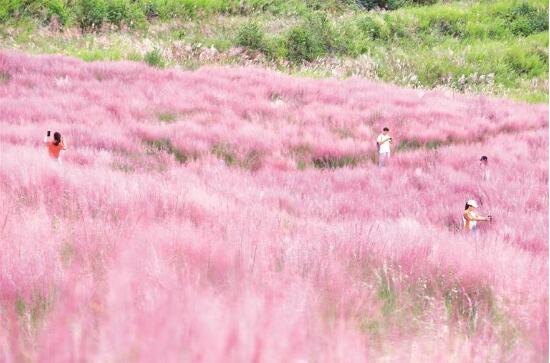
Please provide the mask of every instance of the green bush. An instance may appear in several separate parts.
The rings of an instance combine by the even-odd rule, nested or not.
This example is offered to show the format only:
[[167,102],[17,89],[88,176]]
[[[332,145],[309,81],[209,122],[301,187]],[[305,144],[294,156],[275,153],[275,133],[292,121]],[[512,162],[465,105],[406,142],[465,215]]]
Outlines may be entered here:
[[308,15],[304,21],[300,24],[291,28],[286,37],[287,49],[287,56],[290,61],[294,63],[300,63],[304,61],[311,61],[318,57],[323,55],[333,50],[335,42],[336,33],[331,23],[328,19],[325,13],[315,12]]
[[517,46],[509,49],[508,50],[505,57],[506,62],[510,67],[513,72],[517,74],[527,75],[531,77],[542,76],[547,68],[548,62],[543,62],[537,54],[533,54],[523,47]]
[[144,57],[144,61],[149,65],[155,67],[163,68],[165,65],[165,63],[162,57],[160,50],[156,49],[153,50],[148,52],[147,52]]
[[0,21],[4,22],[9,20],[13,17],[19,17],[23,9],[23,4],[21,0],[0,0]]
[[368,49],[368,36],[363,34],[358,28],[355,23],[351,23],[343,23],[340,27],[336,29],[335,39],[333,47],[335,53],[355,57],[366,52]]
[[237,37],[237,44],[244,47],[257,50],[265,50],[264,34],[260,26],[256,23],[252,22],[244,25],[239,29]]
[[365,15],[358,18],[357,23],[359,29],[363,34],[367,35],[370,39],[375,40],[383,37],[383,21],[377,21],[369,15]]
[[440,9],[435,13],[430,14],[429,19],[427,23],[428,29],[424,29],[425,31],[432,32],[440,36],[446,37],[446,36],[459,38],[463,37],[465,29],[465,23],[467,19],[466,14],[458,9],[447,8],[449,9]]
[[28,16],[29,17],[41,18],[44,16],[45,2],[42,0],[0,0],[0,21],[5,21],[10,20]]
[[548,9],[538,9],[526,2],[524,2],[511,8],[510,14],[507,16],[510,22],[511,30],[514,35],[518,35],[527,36],[536,33],[546,31],[548,30]]
[[317,43],[327,52],[331,51],[334,47],[335,39],[335,31],[333,27],[332,23],[325,12],[315,12],[307,15],[304,25],[309,28]]
[[140,5],[141,4],[134,3],[130,5],[129,13],[129,17],[128,21],[129,21],[128,25],[133,28],[142,29],[146,29],[148,24],[147,20],[143,11]]
[[198,1],[167,0],[156,0],[156,5],[155,6],[159,16],[162,20],[166,20],[176,18],[186,18],[195,16],[198,8],[203,9],[208,5],[204,4],[200,5]]
[[101,29],[103,23],[107,15],[107,5],[105,0],[79,0],[77,7],[77,20],[82,30],[85,31],[91,30],[92,31]]
[[311,61],[313,60],[323,53],[322,46],[316,41],[315,37],[309,29],[302,25],[293,27],[288,33],[286,38],[287,46],[287,56],[289,60],[295,63],[300,63],[304,61]]
[[130,4],[128,0],[109,0],[106,5],[106,19],[112,24],[116,25],[120,28],[123,22],[129,25],[130,21]]
[[70,14],[69,10],[64,0],[50,0],[46,2],[47,14],[47,19],[48,23],[54,16],[57,17],[61,25],[66,25],[68,21]]
[[265,37],[264,43],[264,47],[263,51],[266,56],[271,60],[284,59],[288,57],[287,43],[285,36],[275,36],[266,38]]
[[143,13],[144,14],[146,18],[150,19],[152,18],[159,17],[160,13],[160,6],[158,1],[154,0],[143,0],[140,2]]

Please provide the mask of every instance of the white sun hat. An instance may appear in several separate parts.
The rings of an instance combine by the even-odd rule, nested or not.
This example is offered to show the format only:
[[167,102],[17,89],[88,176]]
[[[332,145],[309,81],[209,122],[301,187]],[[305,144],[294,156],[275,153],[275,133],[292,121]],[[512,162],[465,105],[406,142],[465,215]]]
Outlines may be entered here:
[[478,205],[476,201],[472,199],[473,200],[468,200],[467,205],[471,206],[475,208],[478,208]]

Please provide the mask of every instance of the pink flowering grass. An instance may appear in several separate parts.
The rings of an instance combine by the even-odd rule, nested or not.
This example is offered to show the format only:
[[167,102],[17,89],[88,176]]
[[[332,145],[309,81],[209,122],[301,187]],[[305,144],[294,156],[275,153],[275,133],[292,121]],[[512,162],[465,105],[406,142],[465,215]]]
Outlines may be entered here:
[[[207,68],[194,72],[160,71],[135,63],[87,63],[59,56],[34,57],[5,51],[0,54],[0,70],[5,76],[0,88],[0,361],[26,361],[345,362],[385,361],[398,362],[544,362],[548,357],[548,107],[486,98],[469,98],[432,91],[408,90],[354,78],[346,81],[299,79],[257,69]],[[461,232],[461,216],[466,199],[477,199],[483,212],[494,215],[493,223],[480,223],[477,239]],[[375,166],[375,138],[383,126],[390,127],[397,149],[388,169]],[[60,130],[69,144],[61,166],[49,160],[41,143],[46,130]],[[490,180],[482,180],[477,161],[481,155],[489,156]]]

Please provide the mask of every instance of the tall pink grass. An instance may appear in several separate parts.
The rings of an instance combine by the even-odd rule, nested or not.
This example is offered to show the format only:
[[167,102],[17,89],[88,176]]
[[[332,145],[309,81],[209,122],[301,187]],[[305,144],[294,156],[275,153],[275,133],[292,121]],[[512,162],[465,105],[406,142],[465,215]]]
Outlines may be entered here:
[[[206,68],[195,72],[159,71],[134,63],[85,63],[56,55],[36,57],[0,52],[0,72],[6,75],[0,87],[0,361],[190,361],[278,362],[455,361],[543,362],[548,358],[548,107],[486,98],[468,98],[436,92],[403,89],[358,79],[343,81],[298,79],[256,69]],[[466,199],[477,199],[483,213],[493,213],[494,222],[481,225],[477,239],[463,234],[459,223]],[[373,161],[376,134],[387,124],[399,148],[387,169],[378,169]],[[61,166],[49,161],[41,143],[45,130],[60,130],[70,144]],[[480,155],[489,155],[491,179],[482,181],[477,163]],[[336,169],[319,168],[318,160],[354,160]]]

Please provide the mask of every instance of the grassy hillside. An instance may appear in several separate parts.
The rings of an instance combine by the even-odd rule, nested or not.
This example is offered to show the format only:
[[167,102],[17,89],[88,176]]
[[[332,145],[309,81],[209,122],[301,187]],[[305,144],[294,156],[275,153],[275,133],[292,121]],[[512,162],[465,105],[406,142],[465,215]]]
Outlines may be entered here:
[[540,0],[521,1],[507,0],[480,2],[454,2],[420,6],[404,1],[382,1],[378,3],[393,11],[365,11],[375,4],[371,1],[269,1],[265,0],[237,1],[126,1],[85,0],[74,2],[55,1],[32,3],[12,11],[5,5],[0,42],[3,48],[16,48],[41,53],[62,53],[88,60],[144,60],[153,65],[195,68],[204,64],[256,64],[302,75],[347,77],[357,75],[412,87],[442,87],[464,92],[481,92],[535,102],[548,101],[548,3]]

